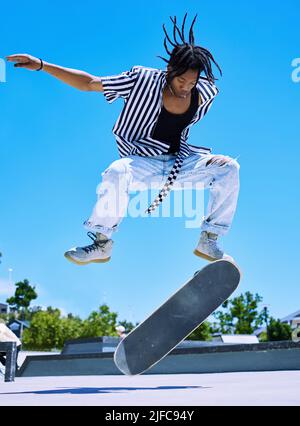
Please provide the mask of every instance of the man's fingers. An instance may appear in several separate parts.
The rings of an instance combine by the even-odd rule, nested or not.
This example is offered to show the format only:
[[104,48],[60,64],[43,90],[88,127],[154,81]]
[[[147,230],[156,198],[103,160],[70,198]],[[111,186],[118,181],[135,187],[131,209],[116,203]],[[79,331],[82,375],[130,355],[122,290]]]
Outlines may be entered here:
[[21,58],[21,56],[19,55],[8,55],[10,56],[6,56],[6,59],[11,61],[12,60],[16,60]]
[[19,63],[28,63],[29,61],[27,57],[22,57],[24,58],[19,58],[14,60],[17,61]]
[[14,67],[24,67],[30,63],[28,62],[24,63],[18,63],[14,64]]
[[20,61],[25,62],[23,61],[28,61],[28,57],[27,57],[23,55],[10,55],[5,58],[9,61]]
[[14,67],[24,67],[30,64],[30,61],[27,55],[21,55],[15,54],[17,55],[12,55],[6,56],[6,58],[8,61],[15,62]]

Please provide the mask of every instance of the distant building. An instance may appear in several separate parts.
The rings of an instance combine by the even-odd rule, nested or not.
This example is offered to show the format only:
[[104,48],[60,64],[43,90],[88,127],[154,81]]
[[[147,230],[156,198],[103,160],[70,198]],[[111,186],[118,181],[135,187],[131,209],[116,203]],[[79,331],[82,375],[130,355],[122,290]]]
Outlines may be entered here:
[[281,319],[282,324],[283,323],[286,323],[290,325],[293,330],[299,327],[300,327],[300,310],[299,310],[295,312],[294,313],[287,316]]
[[8,305],[4,303],[0,303],[0,314],[7,314],[8,312]]
[[15,320],[11,320],[8,324],[8,328],[9,327],[11,331],[13,331],[16,336],[21,339],[25,328],[29,328],[29,322],[27,321],[21,321],[17,319],[13,319]]
[[[293,330],[299,327],[300,327],[300,310],[297,311],[281,319],[280,320],[281,323],[284,323],[290,325],[292,329]],[[261,327],[254,331],[254,334],[259,337],[262,334],[260,333],[266,332],[266,327]]]
[[259,343],[259,341],[256,335],[237,335],[239,334],[233,335],[229,335],[218,333],[217,333],[212,336],[212,341],[215,342],[219,342],[233,344],[248,344]]

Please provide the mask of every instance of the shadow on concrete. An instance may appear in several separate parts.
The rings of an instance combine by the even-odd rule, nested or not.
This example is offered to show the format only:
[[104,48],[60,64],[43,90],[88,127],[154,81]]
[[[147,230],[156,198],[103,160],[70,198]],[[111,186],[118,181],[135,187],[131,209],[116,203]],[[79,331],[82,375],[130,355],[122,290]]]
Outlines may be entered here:
[[90,394],[113,393],[118,393],[132,391],[138,391],[149,390],[153,391],[158,390],[171,390],[194,389],[207,389],[211,387],[193,386],[161,386],[156,388],[150,387],[111,387],[107,388],[97,387],[90,388],[86,387],[72,388],[51,389],[47,390],[19,392],[10,392],[0,393],[0,395],[6,395],[29,394],[49,395],[58,394]]

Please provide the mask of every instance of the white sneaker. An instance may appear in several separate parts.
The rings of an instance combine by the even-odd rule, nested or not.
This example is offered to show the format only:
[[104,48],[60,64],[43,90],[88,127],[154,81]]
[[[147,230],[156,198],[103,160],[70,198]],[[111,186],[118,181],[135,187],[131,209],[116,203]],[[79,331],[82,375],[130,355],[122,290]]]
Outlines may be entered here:
[[234,262],[234,259],[230,256],[226,254],[219,248],[217,244],[217,240],[218,236],[216,234],[212,234],[205,231],[202,231],[198,245],[194,252],[195,255],[209,261],[214,261],[222,259]]
[[64,256],[70,261],[79,265],[83,265],[91,263],[104,263],[110,260],[111,256],[113,241],[109,239],[104,235],[100,233],[96,233],[88,232],[87,235],[93,240],[93,244],[83,247],[75,247],[65,252]]

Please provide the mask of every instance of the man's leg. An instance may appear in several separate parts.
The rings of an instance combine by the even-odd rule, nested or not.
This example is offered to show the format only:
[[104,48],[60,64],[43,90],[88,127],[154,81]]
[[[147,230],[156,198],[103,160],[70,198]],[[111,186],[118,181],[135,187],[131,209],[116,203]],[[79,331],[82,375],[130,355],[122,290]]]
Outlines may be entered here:
[[97,197],[97,201],[94,207],[90,218],[84,222],[84,226],[87,230],[100,233],[104,235],[108,238],[111,238],[112,234],[116,231],[126,212],[129,200],[129,189],[131,178],[132,178],[128,167],[128,159],[126,158],[114,161],[102,174],[102,181],[97,187],[96,191]]
[[239,191],[239,165],[236,160],[229,157],[218,155],[199,155],[195,154],[186,159],[177,179],[181,182],[188,181],[192,183],[203,182],[204,189],[209,189],[209,198],[205,216],[201,225],[202,234],[197,248],[194,253],[209,260],[214,260],[224,257],[224,252],[218,248],[216,241],[218,237],[226,234],[230,229],[236,209]]
[[239,171],[240,167],[236,160],[225,156],[226,161],[225,164],[218,162],[210,164],[206,167],[212,172],[213,179],[210,185],[209,199],[207,209],[207,213],[202,225],[202,230],[219,235],[225,235],[230,229],[236,210],[240,186],[239,179]]
[[157,157],[153,158],[149,157],[133,156],[129,156],[115,161],[102,173],[102,181],[97,188],[97,201],[90,217],[84,224],[85,228],[90,231],[96,232],[100,232],[110,238],[118,229],[127,211],[131,191],[141,191],[150,188],[160,188],[163,184],[163,162]]
[[100,263],[109,261],[111,256],[113,242],[111,238],[114,232],[116,232],[126,213],[130,196],[129,195],[131,190],[146,189],[155,182],[159,185],[163,185],[163,169],[162,162],[158,159],[136,156],[129,156],[113,162],[102,174],[102,180],[97,189],[97,201],[95,206],[89,219],[84,222],[85,228],[89,231],[88,236],[93,240],[93,244],[85,247],[76,247],[66,252],[65,257],[69,260],[78,264],[85,264],[93,262]]

